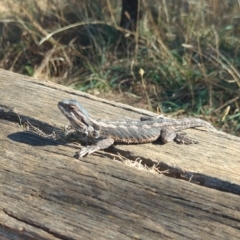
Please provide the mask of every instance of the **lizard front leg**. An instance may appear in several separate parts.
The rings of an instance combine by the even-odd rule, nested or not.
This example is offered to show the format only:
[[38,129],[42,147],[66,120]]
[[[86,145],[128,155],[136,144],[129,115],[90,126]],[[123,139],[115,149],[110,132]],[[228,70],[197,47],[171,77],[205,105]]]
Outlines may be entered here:
[[114,141],[115,140],[110,137],[106,138],[101,138],[94,140],[96,141],[95,144],[87,146],[88,147],[85,147],[79,151],[75,154],[75,157],[79,158],[84,156],[88,154],[90,154],[101,149],[103,149],[107,148],[112,145],[113,145]]

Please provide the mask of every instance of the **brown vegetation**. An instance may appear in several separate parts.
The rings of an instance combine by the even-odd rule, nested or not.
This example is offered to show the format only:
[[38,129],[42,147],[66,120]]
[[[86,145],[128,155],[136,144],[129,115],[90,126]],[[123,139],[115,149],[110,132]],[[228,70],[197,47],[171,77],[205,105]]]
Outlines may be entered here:
[[[139,12],[139,22],[136,32],[131,32],[120,27],[121,9],[121,2],[110,0],[79,1],[73,0],[65,2],[56,0],[28,1],[6,1],[1,7],[0,40],[1,47],[0,58],[0,67],[24,74],[47,79],[104,97],[108,97],[116,101],[116,95],[121,96],[119,100],[156,111],[157,110],[166,113],[196,115],[206,118],[223,130],[239,135],[240,122],[239,101],[240,74],[239,69],[239,20],[238,15],[240,7],[237,0],[220,1],[216,0],[183,1],[172,0],[168,1],[146,0],[140,1]],[[144,69],[144,75],[139,74],[140,69]]]

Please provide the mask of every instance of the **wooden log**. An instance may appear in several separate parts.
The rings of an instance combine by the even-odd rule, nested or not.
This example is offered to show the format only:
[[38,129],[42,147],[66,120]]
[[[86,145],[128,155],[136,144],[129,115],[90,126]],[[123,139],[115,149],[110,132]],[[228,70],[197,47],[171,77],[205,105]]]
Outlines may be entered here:
[[[0,70],[0,204],[0,239],[187,239],[239,239],[240,235],[240,159],[240,139],[227,134],[194,130],[187,130],[188,135],[197,139],[201,143],[194,145],[180,145],[173,143],[163,145],[157,144],[125,145],[118,144],[107,152],[101,151],[79,160],[72,157],[79,147],[73,143],[64,143],[59,140],[50,139],[26,132],[21,125],[26,120],[46,133],[60,130],[67,122],[58,109],[57,102],[63,99],[78,99],[95,118],[118,119],[124,116],[138,119],[140,115],[152,113],[125,105],[100,99],[75,90],[45,81],[27,77],[4,70]],[[146,169],[133,167],[112,157],[113,153],[120,153],[123,159],[128,158],[132,160],[140,159],[149,166],[158,163],[159,170],[168,170],[168,175],[158,174]]]

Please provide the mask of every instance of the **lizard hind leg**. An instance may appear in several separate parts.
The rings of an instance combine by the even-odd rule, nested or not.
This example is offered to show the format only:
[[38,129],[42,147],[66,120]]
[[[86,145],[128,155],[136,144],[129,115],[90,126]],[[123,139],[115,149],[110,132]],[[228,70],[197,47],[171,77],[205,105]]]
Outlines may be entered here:
[[155,116],[142,116],[140,117],[140,121],[152,121],[158,119],[165,119],[169,118],[167,117],[162,114]]
[[162,129],[161,130],[160,135],[160,139],[161,139],[163,143],[167,143],[172,141],[176,138],[177,134],[176,132],[166,128]]
[[193,140],[187,137],[186,138],[186,133],[176,133],[176,132],[169,129],[162,129],[161,132],[161,140],[165,143],[172,141],[174,141],[180,144],[195,144],[199,142],[194,140]]
[[91,145],[88,146],[83,148],[75,154],[75,157],[79,159],[79,158],[89,154],[91,154],[101,149],[103,149],[107,148],[113,144],[115,140],[110,137],[107,138],[101,139],[96,139],[96,140],[95,144]]

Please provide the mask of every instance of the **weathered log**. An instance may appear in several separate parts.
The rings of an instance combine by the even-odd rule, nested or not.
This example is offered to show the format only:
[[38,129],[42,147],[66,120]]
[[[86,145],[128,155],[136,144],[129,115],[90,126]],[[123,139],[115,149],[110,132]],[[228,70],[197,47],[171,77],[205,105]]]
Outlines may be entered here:
[[[191,136],[200,141],[197,145],[179,145],[175,143],[164,144],[118,145],[105,152],[103,150],[79,160],[73,158],[74,152],[80,147],[73,143],[66,143],[26,132],[22,126],[26,120],[47,134],[60,130],[67,122],[57,107],[57,101],[64,99],[78,99],[95,118],[118,119],[124,116],[138,119],[140,115],[152,113],[125,105],[100,99],[72,89],[48,82],[27,77],[4,70],[0,70],[0,204],[0,239],[170,239],[239,239],[240,235],[240,139],[227,134],[203,131],[193,129],[185,131]],[[149,166],[156,164],[160,171],[167,170],[166,175],[160,174],[154,174],[150,171],[136,168],[115,160],[112,153],[119,153],[122,157],[134,160],[139,159]]]

